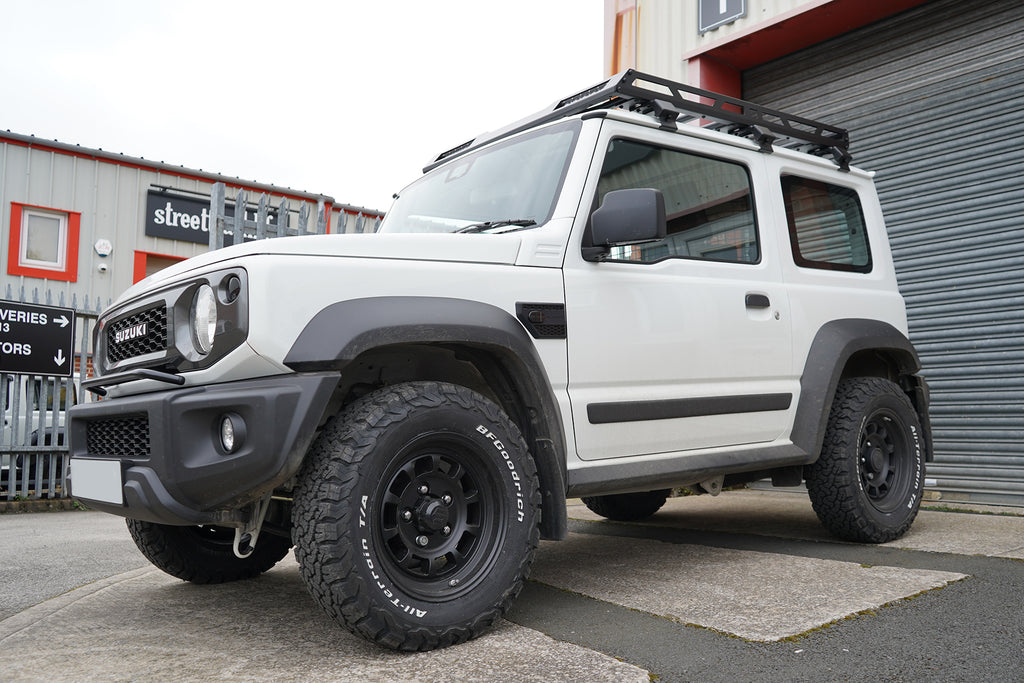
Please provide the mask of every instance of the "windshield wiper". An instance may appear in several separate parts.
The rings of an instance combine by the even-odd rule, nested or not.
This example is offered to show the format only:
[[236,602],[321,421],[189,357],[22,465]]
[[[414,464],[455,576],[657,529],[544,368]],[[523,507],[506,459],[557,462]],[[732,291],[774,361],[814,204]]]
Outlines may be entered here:
[[456,233],[479,233],[494,228],[509,226],[516,226],[522,228],[531,227],[537,225],[536,221],[529,219],[506,219],[508,220],[490,221],[482,222],[469,225],[454,231]]

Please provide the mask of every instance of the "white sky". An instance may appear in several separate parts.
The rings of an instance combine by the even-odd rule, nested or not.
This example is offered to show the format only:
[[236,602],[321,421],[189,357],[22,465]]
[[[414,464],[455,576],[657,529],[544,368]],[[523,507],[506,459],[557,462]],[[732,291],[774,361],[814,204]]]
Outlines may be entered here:
[[529,114],[600,80],[603,75],[603,0],[290,0],[286,2],[219,0],[0,0],[0,129],[334,197],[339,202],[386,211],[394,193],[417,176],[436,153]]

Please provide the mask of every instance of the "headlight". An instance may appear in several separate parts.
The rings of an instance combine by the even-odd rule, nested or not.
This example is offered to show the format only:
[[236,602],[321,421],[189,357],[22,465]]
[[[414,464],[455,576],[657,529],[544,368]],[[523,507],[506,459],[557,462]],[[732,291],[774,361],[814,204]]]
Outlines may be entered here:
[[209,354],[212,349],[218,321],[217,314],[217,304],[214,291],[208,284],[202,284],[194,295],[191,312],[191,328],[192,336],[198,350],[204,355]]

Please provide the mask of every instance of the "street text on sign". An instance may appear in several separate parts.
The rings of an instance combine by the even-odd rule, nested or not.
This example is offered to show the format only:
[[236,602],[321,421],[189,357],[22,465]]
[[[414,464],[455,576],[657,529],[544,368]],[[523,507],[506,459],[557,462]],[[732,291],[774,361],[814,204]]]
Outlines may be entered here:
[[0,300],[0,372],[47,375],[71,376],[73,371],[73,354],[75,313],[73,309]]

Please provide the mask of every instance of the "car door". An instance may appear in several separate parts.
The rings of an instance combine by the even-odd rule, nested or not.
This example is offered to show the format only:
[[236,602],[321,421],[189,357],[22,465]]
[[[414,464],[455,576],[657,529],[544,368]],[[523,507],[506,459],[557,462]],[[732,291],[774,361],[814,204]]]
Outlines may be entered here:
[[775,241],[768,239],[769,202],[759,207],[753,180],[765,171],[759,153],[737,148],[735,158],[715,156],[720,147],[698,139],[684,146],[669,144],[685,137],[653,130],[649,135],[628,138],[607,133],[594,169],[600,169],[593,202],[595,209],[608,191],[637,187],[660,189],[665,197],[668,235],[659,242],[614,248],[602,262],[588,262],[571,250],[564,268],[568,330],[569,394],[578,455],[583,461],[771,442],[786,434],[795,406],[798,383],[793,371],[788,297],[781,279]]

